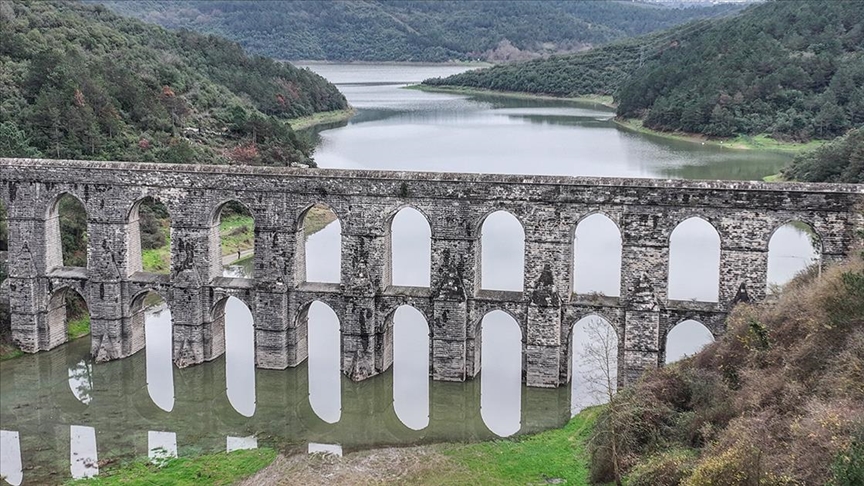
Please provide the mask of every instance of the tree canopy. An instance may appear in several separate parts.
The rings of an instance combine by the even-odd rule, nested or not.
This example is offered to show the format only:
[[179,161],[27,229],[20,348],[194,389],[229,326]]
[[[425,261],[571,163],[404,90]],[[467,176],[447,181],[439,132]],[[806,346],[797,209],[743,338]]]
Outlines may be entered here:
[[0,156],[32,156],[182,163],[251,163],[273,165],[310,162],[312,149],[298,139],[284,120],[347,107],[346,99],[333,85],[310,71],[261,57],[247,55],[238,44],[212,35],[203,35],[187,31],[173,32],[114,14],[104,7],[54,1],[15,0],[0,2]]

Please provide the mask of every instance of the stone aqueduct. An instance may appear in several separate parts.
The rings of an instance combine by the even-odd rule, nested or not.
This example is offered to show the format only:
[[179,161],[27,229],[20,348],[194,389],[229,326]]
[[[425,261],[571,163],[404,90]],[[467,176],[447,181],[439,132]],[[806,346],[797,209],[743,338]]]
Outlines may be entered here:
[[[612,323],[619,335],[619,381],[626,383],[663,362],[666,333],[679,322],[691,318],[703,323],[716,336],[724,332],[724,318],[735,302],[765,298],[768,242],[774,230],[790,220],[806,222],[820,235],[822,263],[842,258],[852,246],[856,228],[863,228],[864,186],[784,183],[673,181],[645,179],[590,178],[171,165],[0,158],[0,197],[8,210],[10,232],[8,293],[11,305],[13,339],[27,352],[47,351],[65,341],[63,289],[72,288],[84,295],[91,313],[91,353],[101,361],[127,357],[144,347],[142,297],[148,290],[160,293],[172,309],[174,361],[180,367],[209,361],[224,353],[224,300],[236,296],[248,306],[254,317],[256,366],[278,370],[300,364],[307,358],[307,308],[316,299],[329,305],[341,319],[341,370],[357,381],[382,372],[392,364],[392,312],[401,305],[412,305],[426,316],[430,331],[430,375],[437,380],[461,381],[475,376],[480,370],[480,321],[491,310],[505,310],[517,320],[522,332],[523,377],[528,386],[554,387],[570,381],[570,331],[582,316],[598,313]],[[693,216],[704,218],[720,233],[721,245],[719,302],[672,301],[666,297],[670,234],[677,224]],[[619,226],[622,238],[620,297],[571,294],[573,237],[578,222],[595,212],[605,214]],[[502,208],[520,219],[525,233],[524,292],[494,291],[480,289],[480,229],[485,216]],[[431,283],[429,288],[391,286],[390,224],[395,213],[407,205],[426,215],[431,229]],[[303,215],[315,203],[327,203],[340,219],[342,230],[341,284],[305,283]],[[218,223],[219,208],[234,199],[250,209],[255,221],[254,279],[222,277]],[[171,215],[171,275],[141,272],[137,204],[149,195],[166,205]],[[78,198],[88,211],[88,268],[62,267],[56,204],[65,192]]]

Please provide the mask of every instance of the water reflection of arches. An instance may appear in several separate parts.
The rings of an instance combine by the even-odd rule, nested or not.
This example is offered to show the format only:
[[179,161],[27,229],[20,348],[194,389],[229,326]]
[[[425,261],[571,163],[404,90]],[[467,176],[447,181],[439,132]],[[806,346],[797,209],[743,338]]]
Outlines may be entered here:
[[568,344],[570,349],[569,355],[571,370],[571,411],[574,415],[586,407],[607,402],[610,396],[617,390],[618,370],[619,337],[614,327],[608,319],[596,313],[592,313],[582,318],[573,324]]
[[481,417],[488,428],[497,435],[504,437],[514,434],[521,428],[521,406],[522,364],[523,360],[522,345],[523,336],[519,324],[512,315],[501,310],[495,310],[483,315],[480,326],[481,370],[480,374],[481,390]]
[[710,330],[702,323],[693,319],[686,319],[679,322],[669,329],[665,337],[665,363],[669,364],[697,353],[707,345],[714,342],[714,336]]
[[301,212],[296,225],[297,231],[295,235],[295,277],[298,282],[310,282],[341,283],[341,262],[342,242],[341,221],[338,215],[331,206],[320,202],[309,206]]
[[429,287],[431,271],[431,228],[428,219],[425,214],[411,206],[406,206],[399,209],[390,219],[387,246],[390,252],[388,269],[390,274],[386,277],[391,285],[402,286]]
[[581,219],[575,228],[573,239],[573,266],[572,285],[573,293],[580,294],[598,293],[603,295],[616,297],[620,295],[621,277],[622,241],[620,229],[616,223],[603,213],[592,213]]
[[[210,217],[209,250],[211,272],[211,278],[222,277],[225,270],[222,259],[233,261],[248,258],[254,258],[255,241],[255,216],[246,205],[239,201],[232,199],[224,201],[216,206]],[[246,278],[254,278],[254,266],[250,266],[247,272],[232,273],[231,277]],[[230,245],[232,253],[223,255],[228,249]]]
[[130,355],[144,347],[146,356],[146,380],[148,393],[152,401],[162,410],[170,412],[173,408],[175,400],[173,372],[173,322],[170,309],[166,300],[160,293],[147,289],[134,296],[130,308],[130,330],[132,338],[128,341],[133,349],[126,355]]
[[770,294],[780,286],[789,282],[794,276],[812,266],[820,264],[822,249],[822,239],[812,224],[799,220],[790,220],[774,228],[768,240],[767,289]]
[[480,272],[480,289],[522,291],[524,287],[524,269],[525,235],[524,228],[519,220],[508,211],[498,210],[486,215],[480,222],[479,226],[481,235],[477,260]]
[[214,307],[214,314],[220,318],[215,320],[212,330],[214,342],[213,348],[218,350],[217,335],[221,335],[224,344],[226,381],[226,391],[229,401],[236,411],[245,417],[250,417],[254,414],[256,406],[255,371],[255,333],[253,317],[249,307],[241,300],[233,296],[221,299]]
[[[49,271],[55,268],[66,266],[87,267],[87,240],[89,221],[86,208],[81,199],[69,192],[63,192],[55,197],[48,206],[46,211],[45,234],[45,268]],[[78,249],[77,253],[72,254],[71,249]]]
[[[170,215],[167,208],[163,202],[151,196],[145,196],[134,202],[129,211],[127,217],[126,244],[127,253],[126,262],[128,275],[143,271],[144,252],[149,249],[158,248],[170,242],[170,232],[166,235],[166,228],[162,227],[162,222],[166,220],[170,222]],[[170,261],[160,262],[154,273],[167,273],[170,269]]]
[[332,424],[338,422],[341,417],[341,335],[341,323],[335,311],[326,303],[316,300],[303,306],[298,313],[297,333],[302,336],[307,335],[308,357],[307,361],[309,377],[309,402],[316,415],[326,422]]
[[707,302],[719,302],[720,268],[720,235],[712,223],[700,216],[692,216],[676,225],[669,238],[668,296],[668,300],[691,300]]
[[392,330],[393,392],[393,406],[396,414],[402,423],[413,430],[421,430],[429,425],[429,416],[430,338],[430,331],[427,320],[421,311],[409,305],[401,305],[387,317],[387,327]]

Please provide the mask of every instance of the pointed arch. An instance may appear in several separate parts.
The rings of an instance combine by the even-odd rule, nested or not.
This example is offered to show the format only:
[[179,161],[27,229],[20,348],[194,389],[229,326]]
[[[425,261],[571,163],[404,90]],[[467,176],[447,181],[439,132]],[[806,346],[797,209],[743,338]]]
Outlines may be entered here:
[[503,210],[498,210],[487,215],[480,221],[480,245],[478,258],[480,269],[480,289],[495,290],[520,291],[524,290],[524,272],[525,232],[522,223],[510,212]]
[[586,216],[579,221],[574,231],[573,246],[574,251],[572,287],[573,293],[578,294],[598,293],[603,295],[616,297],[620,295],[621,278],[622,238],[620,229],[614,221],[603,213],[595,212]]
[[815,230],[812,224],[799,220],[789,220],[774,228],[768,241],[767,286],[768,293],[773,293],[781,286],[787,283],[798,274],[815,265],[821,265],[822,243],[821,235]]
[[702,323],[693,319],[686,319],[674,325],[668,332],[665,341],[665,363],[669,364],[697,353],[707,345],[714,342],[714,337],[710,330]]
[[[237,278],[251,278],[255,275],[252,263],[254,259],[256,218],[246,205],[235,199],[230,199],[219,203],[211,214],[209,251],[211,271],[211,278],[220,277],[226,275]],[[230,270],[225,267],[229,265],[234,266]]]
[[46,271],[63,266],[78,267],[87,267],[88,248],[89,220],[85,204],[78,197],[69,192],[64,192],[57,195],[47,207],[45,225],[46,251],[45,255]]
[[427,319],[422,312],[410,305],[402,305],[395,309],[388,319],[392,320],[393,338],[393,404],[395,413],[402,423],[413,430],[421,430],[429,426],[429,387],[430,365],[430,330]]
[[160,199],[150,196],[144,196],[133,203],[127,214],[126,240],[127,254],[126,260],[128,276],[137,272],[146,271],[156,273],[169,273],[171,256],[170,245],[170,214],[166,205]]
[[295,255],[296,266],[295,273],[299,283],[308,282],[341,283],[341,270],[342,232],[341,221],[338,215],[331,206],[319,202],[309,206],[302,211],[297,221],[295,239],[296,244]]
[[698,215],[686,219],[678,224],[671,233],[669,239],[668,300],[691,300],[707,302],[719,302],[720,266],[720,235],[716,228],[706,219]]
[[149,396],[156,406],[165,411],[169,412],[173,410],[175,399],[173,373],[174,369],[173,356],[173,321],[170,308],[164,296],[153,290],[147,289],[134,296],[130,308],[130,330],[132,350],[130,354],[144,348],[146,363],[146,382]]
[[481,321],[480,337],[481,345],[481,417],[488,428],[497,435],[503,437],[509,436],[519,431],[521,427],[521,399],[523,354],[522,349],[522,332],[518,323],[509,313],[499,310],[495,310],[485,314]]
[[89,332],[89,323],[90,319],[88,302],[85,296],[78,290],[68,286],[64,286],[54,290],[49,298],[46,316],[46,329],[40,337],[42,344],[42,349],[51,349],[68,341],[70,332],[70,323],[79,329],[75,332]]
[[307,331],[309,400],[313,410],[320,419],[330,424],[337,423],[341,418],[341,321],[331,306],[317,299],[303,306],[298,314],[298,334]]
[[224,331],[226,391],[229,401],[235,410],[243,416],[250,417],[254,414],[256,407],[255,370],[255,327],[254,318],[250,309],[243,301],[235,297],[226,297],[216,305],[224,309]]
[[398,286],[429,287],[431,276],[431,227],[428,219],[425,214],[411,206],[403,206],[390,219],[388,236],[389,264],[389,283]]
[[571,380],[571,414],[575,414],[588,406],[606,403],[617,390],[619,338],[616,330],[608,319],[596,313],[590,313],[573,324],[570,339],[570,355],[572,375]]

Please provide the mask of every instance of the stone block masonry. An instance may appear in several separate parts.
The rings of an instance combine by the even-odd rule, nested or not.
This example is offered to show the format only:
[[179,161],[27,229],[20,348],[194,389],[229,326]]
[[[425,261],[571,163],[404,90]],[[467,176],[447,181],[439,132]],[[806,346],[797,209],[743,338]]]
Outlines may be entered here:
[[[775,229],[790,221],[806,222],[819,234],[823,262],[842,258],[852,246],[856,228],[863,228],[864,185],[699,181],[176,165],[0,158],[0,196],[9,214],[9,277],[3,291],[9,296],[13,338],[26,352],[38,352],[59,345],[65,316],[55,296],[72,289],[83,294],[92,316],[92,354],[99,360],[121,359],[143,348],[140,295],[152,289],[164,297],[173,312],[174,363],[184,367],[214,359],[224,352],[224,301],[231,295],[244,301],[254,317],[256,365],[276,369],[299,365],[307,358],[307,310],[312,301],[321,300],[335,311],[341,322],[342,371],[356,381],[375,375],[392,365],[392,314],[399,305],[412,305],[426,316],[430,331],[430,374],[434,379],[456,381],[472,378],[480,371],[479,322],[491,310],[502,309],[516,318],[523,335],[523,375],[528,386],[555,387],[570,381],[570,336],[575,322],[589,314],[604,316],[619,335],[619,383],[626,384],[664,361],[666,334],[679,322],[692,318],[705,324],[716,335],[722,334],[725,314],[741,299],[759,301],[765,297],[768,243]],[[671,301],[666,297],[670,234],[679,223],[693,216],[704,218],[720,233],[721,245],[719,303]],[[619,225],[623,243],[620,297],[576,295],[571,292],[573,237],[577,222],[599,211]],[[525,276],[523,292],[480,291],[480,227],[487,214],[504,209],[520,219],[525,231]],[[428,217],[431,230],[431,285],[427,289],[390,285],[390,223],[395,213],[409,205]],[[325,203],[339,216],[342,230],[341,284],[304,283],[302,215],[315,203]],[[218,231],[218,210],[229,200],[239,201],[251,211],[256,225],[254,279],[222,278]],[[171,274],[158,275],[141,272],[137,204],[148,195],[162,202],[171,213]],[[79,198],[88,212],[88,268],[62,267],[56,204],[63,193]]]

